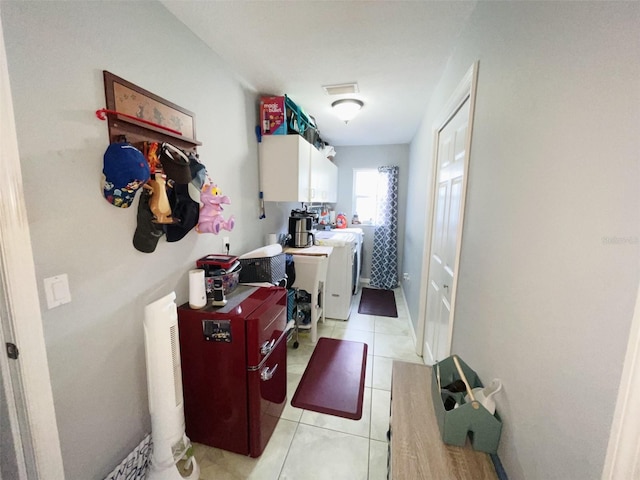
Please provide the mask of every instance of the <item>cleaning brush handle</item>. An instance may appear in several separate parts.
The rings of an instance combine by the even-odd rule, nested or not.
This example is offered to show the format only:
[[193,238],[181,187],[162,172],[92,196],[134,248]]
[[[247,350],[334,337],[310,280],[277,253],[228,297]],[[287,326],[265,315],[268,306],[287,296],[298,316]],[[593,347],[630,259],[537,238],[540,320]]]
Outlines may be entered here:
[[457,356],[455,355],[454,354],[453,359],[454,363],[457,369],[461,379],[465,385],[468,395],[472,402],[476,402],[475,397],[466,377],[461,367]]

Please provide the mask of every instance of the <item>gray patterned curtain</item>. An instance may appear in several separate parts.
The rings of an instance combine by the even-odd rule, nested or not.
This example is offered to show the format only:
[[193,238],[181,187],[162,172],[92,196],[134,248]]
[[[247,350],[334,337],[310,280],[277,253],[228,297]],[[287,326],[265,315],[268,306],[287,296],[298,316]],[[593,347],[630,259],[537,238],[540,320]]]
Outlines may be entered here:
[[381,178],[381,189],[379,194],[378,215],[374,232],[374,237],[371,272],[370,285],[377,288],[390,289],[398,287],[398,260],[397,237],[398,215],[398,166],[383,166],[378,168]]

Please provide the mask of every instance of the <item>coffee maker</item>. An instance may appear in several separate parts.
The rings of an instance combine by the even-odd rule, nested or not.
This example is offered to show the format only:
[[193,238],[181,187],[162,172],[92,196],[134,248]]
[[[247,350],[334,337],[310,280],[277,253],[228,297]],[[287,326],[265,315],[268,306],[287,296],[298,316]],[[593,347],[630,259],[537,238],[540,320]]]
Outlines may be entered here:
[[315,243],[315,235],[314,224],[317,223],[317,214],[305,210],[299,210],[295,209],[291,211],[291,215],[289,218],[289,227],[288,246],[296,248],[303,248],[311,246]]

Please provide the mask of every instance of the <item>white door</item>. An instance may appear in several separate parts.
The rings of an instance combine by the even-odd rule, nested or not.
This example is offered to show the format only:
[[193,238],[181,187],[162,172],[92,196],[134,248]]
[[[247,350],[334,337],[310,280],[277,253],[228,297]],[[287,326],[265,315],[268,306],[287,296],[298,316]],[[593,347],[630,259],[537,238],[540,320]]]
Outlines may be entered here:
[[441,360],[450,354],[451,337],[453,325],[453,308],[457,275],[457,263],[459,255],[464,198],[466,186],[465,178],[468,159],[470,108],[471,100],[468,94],[443,126],[437,133],[436,175],[431,243],[429,262],[426,304],[425,347],[422,351],[427,353],[424,359],[433,362]]
[[417,332],[416,353],[422,356],[425,364],[432,364],[450,355],[453,327],[457,280],[462,234],[463,219],[465,208],[466,183],[469,160],[479,63],[475,62],[471,67],[454,91],[438,117],[434,128],[432,204],[427,221],[428,233],[425,237],[424,256],[421,278],[427,281],[421,285],[418,328]]

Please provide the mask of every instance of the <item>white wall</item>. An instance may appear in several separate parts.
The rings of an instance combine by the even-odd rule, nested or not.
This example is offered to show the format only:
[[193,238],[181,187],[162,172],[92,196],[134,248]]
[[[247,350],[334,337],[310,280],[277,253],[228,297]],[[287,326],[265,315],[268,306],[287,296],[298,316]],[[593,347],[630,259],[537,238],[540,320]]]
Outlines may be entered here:
[[[470,157],[469,181],[453,347],[487,382],[498,376],[505,385],[497,403],[504,425],[499,454],[510,479],[599,479],[602,470],[639,279],[640,253],[639,125],[640,121],[640,4],[612,2],[479,2],[455,49],[412,146],[405,265],[419,273],[420,263],[407,260],[422,258],[424,217],[421,206],[430,202],[432,129],[436,116],[470,65],[479,59],[479,74],[474,133]],[[420,288],[405,289],[412,317],[416,321]]]
[[[67,480],[102,479],[150,432],[142,324],[144,305],[175,289],[179,304],[187,300],[187,272],[202,255],[220,251],[221,238],[214,235],[199,235],[193,231],[178,243],[168,243],[162,238],[154,254],[143,254],[134,249],[131,242],[136,223],[136,209],[116,209],[102,198],[100,183],[103,154],[108,143],[106,123],[96,119],[94,111],[105,106],[102,70],[109,71],[195,113],[198,139],[204,144],[198,149],[211,177],[231,199],[224,216],[236,216],[236,228],[229,235],[233,254],[262,246],[265,234],[284,222],[278,209],[269,211],[267,220],[259,221],[257,147],[254,132],[257,95],[245,87],[224,67],[222,62],[162,6],[154,2],[45,2],[2,2],[2,14],[25,191],[53,392]],[[62,273],[69,275],[72,302],[48,311],[41,280]]]
[[[380,145],[378,146],[345,146],[335,147],[336,153],[334,160],[338,167],[338,201],[335,207],[337,212],[342,212],[346,214],[350,226],[354,212],[353,199],[353,170],[360,168],[375,168],[382,166],[395,165],[399,166],[398,190],[398,214],[399,218],[398,231],[398,249],[399,281],[402,276],[402,252],[404,241],[407,195],[407,189],[409,170],[409,145]],[[363,229],[364,233],[363,254],[363,263],[361,278],[370,278],[371,264],[371,258],[373,246],[374,227],[363,225],[354,225]]]

